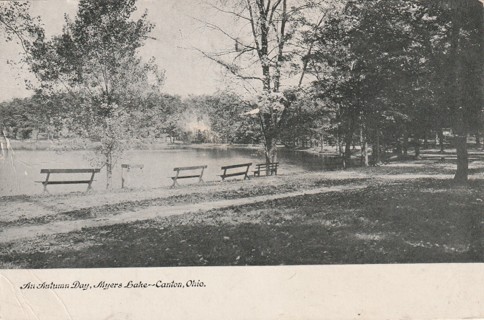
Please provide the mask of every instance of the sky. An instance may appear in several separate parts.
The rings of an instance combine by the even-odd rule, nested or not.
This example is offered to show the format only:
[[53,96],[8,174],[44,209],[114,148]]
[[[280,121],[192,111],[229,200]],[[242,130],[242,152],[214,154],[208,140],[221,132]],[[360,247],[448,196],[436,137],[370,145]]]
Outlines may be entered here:
[[[140,53],[143,58],[155,57],[159,66],[166,71],[166,80],[162,92],[184,96],[191,94],[209,94],[224,86],[221,67],[210,61],[192,48],[197,48],[207,51],[212,51],[232,45],[227,38],[218,32],[206,27],[200,20],[213,22],[224,27],[229,27],[232,22],[230,17],[213,11],[200,0],[138,0],[136,16],[148,9],[148,19],[156,25],[151,34],[157,40],[148,40]],[[25,89],[24,79],[35,79],[25,70],[7,63],[8,60],[17,60],[21,51],[20,45],[14,42],[6,42],[0,35],[0,97],[0,101],[30,96],[31,92]],[[61,33],[64,22],[64,15],[75,16],[77,9],[78,0],[33,0],[31,6],[32,15],[41,17],[47,37]]]

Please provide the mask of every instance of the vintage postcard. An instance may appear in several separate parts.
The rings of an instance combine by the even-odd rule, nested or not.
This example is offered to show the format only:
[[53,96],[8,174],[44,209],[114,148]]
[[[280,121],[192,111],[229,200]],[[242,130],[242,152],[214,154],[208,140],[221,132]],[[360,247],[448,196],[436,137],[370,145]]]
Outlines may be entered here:
[[483,0],[35,0],[30,1],[0,0],[0,293],[0,319],[475,319],[484,318],[484,127]]

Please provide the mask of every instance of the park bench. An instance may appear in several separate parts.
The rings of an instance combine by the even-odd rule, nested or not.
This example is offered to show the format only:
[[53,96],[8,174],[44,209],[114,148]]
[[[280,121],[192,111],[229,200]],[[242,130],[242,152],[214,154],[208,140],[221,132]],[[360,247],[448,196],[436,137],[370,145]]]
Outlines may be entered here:
[[274,162],[276,163],[271,163],[257,164],[256,166],[256,170],[254,170],[254,176],[258,176],[260,177],[261,172],[266,172],[266,175],[277,175],[278,163],[279,162]]
[[[180,179],[195,178],[199,178],[199,183],[203,182],[203,179],[202,179],[204,171],[207,167],[207,165],[204,165],[200,166],[180,167],[173,168],[175,172],[176,170],[176,175],[170,178],[174,181],[171,187],[176,187],[174,186],[178,185],[177,180]],[[180,175],[181,170],[182,171],[192,171],[191,175],[190,173],[186,175]],[[198,174],[193,174],[193,170],[194,172],[196,170],[200,170]]]
[[[35,181],[39,183],[42,183],[44,188],[44,192],[48,192],[47,186],[51,184],[57,185],[55,184],[88,184],[87,191],[92,189],[92,182],[93,184],[95,174],[100,172],[100,169],[41,169],[40,174],[47,174],[45,181]],[[49,180],[51,174],[80,174],[87,173],[91,174],[90,178],[85,180]]]
[[[250,167],[253,163],[243,163],[245,164],[240,164],[225,166],[221,167],[221,170],[225,171],[220,176],[223,182],[225,178],[232,177],[242,175],[244,176],[244,180],[246,179],[250,179],[249,175],[248,177],[248,172]],[[233,172],[233,169],[238,169],[240,168],[246,168],[239,171]],[[229,173],[226,172],[229,171]]]
[[137,169],[141,170],[145,167],[144,166],[143,164],[121,164],[121,188],[124,188],[128,183],[129,179],[129,175],[128,173],[133,169]]

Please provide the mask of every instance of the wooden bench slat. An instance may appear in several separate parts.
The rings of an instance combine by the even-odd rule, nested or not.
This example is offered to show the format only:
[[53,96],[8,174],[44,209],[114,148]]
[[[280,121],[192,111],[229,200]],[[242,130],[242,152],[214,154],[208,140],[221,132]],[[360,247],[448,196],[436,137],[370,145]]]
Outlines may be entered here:
[[[245,163],[243,164],[238,164],[226,166],[222,166],[221,169],[225,172],[220,176],[222,179],[223,182],[226,177],[232,177],[242,175],[244,176],[244,181],[245,179],[249,179],[251,178],[247,174],[252,163]],[[238,168],[245,168],[244,171],[236,171],[238,172],[227,173],[227,170],[231,169],[235,169]]]
[[258,170],[271,169],[276,168],[279,166],[277,165],[271,165],[267,166],[259,166],[255,169]]
[[222,170],[229,169],[231,169],[241,167],[250,166],[253,164],[251,163],[243,163],[245,164],[240,164],[225,166],[221,167]]
[[46,184],[88,184],[92,182],[91,180],[66,180],[64,181],[58,180],[54,181],[50,181],[44,182],[46,181],[41,181],[41,183]]
[[42,174],[43,173],[99,173],[100,171],[100,169],[41,169],[40,173]]
[[260,166],[274,165],[278,166],[277,165],[280,163],[276,162],[275,163],[271,163],[267,164],[268,163],[259,164],[255,165],[259,167]]
[[219,176],[224,177],[229,177],[241,175],[245,175],[247,173],[245,172],[235,172],[237,173],[232,173],[221,175]]
[[171,177],[171,179],[176,179],[191,178],[198,178],[201,176],[199,175],[188,175],[190,176],[185,176]]
[[174,168],[173,172],[174,171],[191,170],[206,168],[207,168],[207,165],[202,165],[204,166],[198,166],[184,167],[180,167]]

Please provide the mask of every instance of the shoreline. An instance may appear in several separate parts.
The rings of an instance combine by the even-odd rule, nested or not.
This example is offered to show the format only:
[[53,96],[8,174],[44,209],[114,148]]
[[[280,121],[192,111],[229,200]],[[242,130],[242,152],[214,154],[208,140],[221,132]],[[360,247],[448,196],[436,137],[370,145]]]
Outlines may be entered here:
[[[64,140],[10,140],[10,143],[13,150],[32,151],[57,151],[61,150],[66,151],[71,151],[94,150],[97,145],[97,142],[91,142],[85,145],[81,146],[77,143],[75,139],[66,139]],[[201,144],[193,143],[185,143],[181,142],[169,143],[164,141],[148,140],[139,140],[133,142],[133,147],[128,150],[155,150],[178,149],[184,149],[188,148],[199,149],[224,149],[233,148],[258,149],[262,147],[261,145],[251,144],[233,144],[211,143],[205,143]]]
[[[185,149],[217,149],[221,150],[226,149],[236,149],[263,150],[263,144],[237,144],[215,143],[187,143],[179,142],[171,143],[160,141],[140,140],[134,142],[134,146],[127,150],[162,150]],[[71,142],[76,140],[74,139],[70,140],[66,139],[67,140],[10,140],[10,143],[13,150],[24,151],[93,151],[97,144],[94,142],[84,146],[77,146]],[[286,151],[325,155],[338,156],[336,152],[326,149],[322,152],[316,148],[294,149],[289,148],[283,145],[279,145],[277,149]]]

